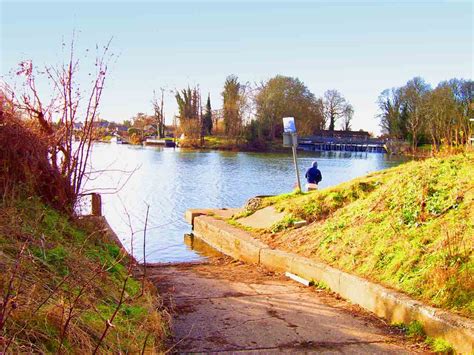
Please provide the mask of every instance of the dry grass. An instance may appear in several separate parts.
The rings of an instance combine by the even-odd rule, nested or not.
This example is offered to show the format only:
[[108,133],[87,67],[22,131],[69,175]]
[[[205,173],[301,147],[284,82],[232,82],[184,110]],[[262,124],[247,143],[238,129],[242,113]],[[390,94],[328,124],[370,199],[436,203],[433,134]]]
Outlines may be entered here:
[[[144,349],[150,352],[159,352],[162,348],[162,343],[167,331],[167,320],[161,310],[161,303],[152,285],[146,282],[142,293],[142,282],[130,277],[128,266],[130,262],[117,246],[109,242],[103,234],[83,226],[79,226],[53,209],[46,206],[37,199],[29,197],[0,204],[0,296],[3,302],[0,311],[7,311],[0,332],[0,349],[7,347],[9,353],[28,352],[57,352],[92,353],[97,346],[99,352],[125,353],[140,353]],[[100,345],[99,340],[114,312],[117,312],[108,331]],[[121,303],[122,290],[124,295]]]

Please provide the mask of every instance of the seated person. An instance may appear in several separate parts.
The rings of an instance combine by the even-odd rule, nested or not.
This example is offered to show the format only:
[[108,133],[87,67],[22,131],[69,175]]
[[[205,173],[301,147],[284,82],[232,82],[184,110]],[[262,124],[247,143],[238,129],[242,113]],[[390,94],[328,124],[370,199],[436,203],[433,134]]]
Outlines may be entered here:
[[322,179],[322,175],[320,171],[317,167],[318,166],[317,161],[315,161],[312,163],[312,167],[308,169],[305,176],[307,180],[308,184],[313,184],[317,185]]

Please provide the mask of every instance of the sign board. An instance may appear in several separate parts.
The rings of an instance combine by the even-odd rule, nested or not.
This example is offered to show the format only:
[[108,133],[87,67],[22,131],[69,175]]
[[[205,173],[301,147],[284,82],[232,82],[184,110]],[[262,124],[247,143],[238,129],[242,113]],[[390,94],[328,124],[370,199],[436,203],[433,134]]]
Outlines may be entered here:
[[296,134],[296,128],[295,121],[294,117],[284,117],[283,120],[284,133]]
[[297,136],[296,134],[284,133],[283,134],[283,146],[286,147],[293,147],[298,145],[298,141]]

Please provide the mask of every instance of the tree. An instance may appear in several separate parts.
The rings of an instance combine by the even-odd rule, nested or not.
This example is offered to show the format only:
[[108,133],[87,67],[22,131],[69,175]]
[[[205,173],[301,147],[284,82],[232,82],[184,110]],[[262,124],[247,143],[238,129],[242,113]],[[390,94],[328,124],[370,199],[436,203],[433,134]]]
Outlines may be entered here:
[[[83,183],[90,173],[89,162],[95,125],[98,119],[98,112],[108,68],[108,62],[113,55],[109,51],[111,40],[103,47],[97,46],[97,54],[88,76],[92,79],[88,83],[89,87],[85,89],[81,87],[77,78],[79,74],[79,60],[76,56],[75,49],[75,42],[73,36],[67,59],[60,66],[48,66],[42,69],[34,68],[32,61],[25,61],[21,63],[17,75],[24,78],[24,92],[14,96],[18,98],[14,105],[38,128],[38,132],[47,146],[51,168],[63,177],[70,189],[66,196],[56,196],[58,207],[72,214],[78,197],[83,193]],[[52,93],[49,98],[45,98],[37,87],[36,82],[37,77],[42,77],[52,88]],[[81,123],[83,128],[75,129]]]
[[192,89],[189,87],[186,89],[181,90],[181,92],[176,92],[175,96],[177,101],[179,112],[178,116],[180,127],[185,134],[191,137],[196,138],[201,135],[201,128],[200,116],[201,118],[200,101],[201,101],[199,89],[196,87]]
[[406,121],[406,111],[402,101],[401,90],[400,88],[385,89],[379,96],[377,102],[380,111],[377,117],[379,118],[381,127],[383,132],[395,138],[404,138],[407,136]]
[[336,90],[327,90],[324,94],[324,114],[326,123],[329,122],[329,130],[334,132],[336,121],[341,117],[343,117],[347,104],[346,100],[341,93]]
[[414,151],[421,139],[429,139],[437,150],[441,145],[456,146],[468,143],[470,132],[469,119],[473,113],[471,105],[474,88],[474,83],[470,80],[456,79],[440,82],[434,90],[420,77],[414,77],[403,87],[384,90],[378,98],[380,124],[384,131],[394,137],[410,140]]
[[423,131],[426,122],[425,121],[424,108],[423,108],[425,96],[430,89],[429,85],[420,77],[415,77],[407,82],[405,86],[401,88],[401,92],[403,103],[405,107],[407,115],[407,129],[411,137],[413,151],[415,151],[419,141],[420,135]]
[[424,113],[427,118],[426,127],[431,138],[432,143],[437,150],[443,142],[449,145],[453,145],[456,130],[456,126],[453,124],[457,115],[457,108],[455,99],[451,87],[446,84],[440,84],[436,89],[426,94],[424,109]]
[[161,94],[161,99],[159,103],[154,90],[152,103],[154,111],[153,117],[155,121],[157,128],[157,134],[159,138],[164,138],[165,123],[164,110],[163,112],[164,106],[164,88],[160,88]]
[[343,117],[342,130],[346,131],[350,131],[351,129],[351,122],[353,118],[354,112],[354,110],[351,104],[347,104],[345,108],[343,113]]
[[282,118],[288,116],[295,117],[300,134],[311,134],[316,130],[323,128],[322,101],[315,98],[314,94],[297,78],[278,75],[262,84],[255,97],[256,117],[259,124],[260,134],[269,139],[275,139],[276,135],[281,135],[283,129]]
[[471,134],[471,127],[469,119],[474,117],[474,106],[473,101],[474,97],[474,81],[454,78],[449,80],[450,81],[440,83],[439,85],[449,85],[451,88],[457,108],[457,114],[453,118],[453,123],[455,126],[455,138],[456,144],[466,144],[469,142],[469,138]]
[[222,93],[223,101],[223,115],[225,135],[237,137],[240,134],[242,126],[242,109],[245,103],[245,86],[239,83],[238,77],[234,75],[229,75],[225,81]]
[[203,129],[205,134],[210,135],[212,134],[213,123],[212,116],[212,111],[211,106],[210,95],[208,95],[205,112],[203,118]]

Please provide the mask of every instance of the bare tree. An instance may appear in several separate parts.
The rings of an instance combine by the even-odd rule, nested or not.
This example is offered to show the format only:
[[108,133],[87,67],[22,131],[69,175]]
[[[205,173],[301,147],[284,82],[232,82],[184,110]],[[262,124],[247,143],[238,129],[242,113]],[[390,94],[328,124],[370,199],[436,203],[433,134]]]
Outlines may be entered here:
[[329,121],[329,130],[334,132],[336,122],[339,118],[343,116],[347,104],[346,100],[341,93],[336,90],[327,90],[324,94],[324,115],[327,123]]
[[160,88],[161,94],[161,98],[159,103],[155,90],[153,93],[154,94],[152,102],[153,107],[154,111],[154,115],[153,116],[156,121],[157,130],[157,134],[159,138],[163,138],[164,136],[165,125],[164,108],[164,93],[165,89],[164,88]]
[[377,102],[379,109],[379,113],[377,116],[380,121],[380,125],[384,133],[388,134],[393,137],[399,138],[403,138],[407,135],[406,128],[406,116],[403,104],[403,101],[400,88],[391,88],[383,91],[379,96]]
[[343,115],[342,130],[346,131],[350,131],[352,129],[351,127],[351,123],[353,118],[354,112],[353,106],[351,104],[347,104],[345,108],[344,109]]
[[411,136],[413,152],[415,150],[419,142],[419,137],[423,130],[425,125],[425,112],[423,106],[425,102],[425,96],[430,89],[429,85],[420,77],[416,77],[406,83],[406,85],[402,88],[402,95],[407,114],[407,129]]
[[[79,69],[79,59],[76,58],[74,36],[70,43],[68,60],[59,66],[48,66],[42,71],[34,68],[32,61],[25,61],[21,63],[17,75],[24,78],[24,90],[17,102],[18,107],[26,113],[28,117],[37,123],[40,131],[48,145],[51,165],[56,170],[64,177],[71,187],[71,192],[64,202],[68,209],[72,212],[76,201],[81,192],[81,188],[90,168],[88,164],[90,156],[95,124],[98,117],[98,111],[108,67],[108,63],[112,55],[109,52],[111,40],[103,47],[96,46],[95,71],[88,74],[92,78],[89,83],[89,88],[83,91],[77,78]],[[36,85],[37,76],[46,75],[47,80],[52,84],[53,92],[48,100],[44,100]]]

